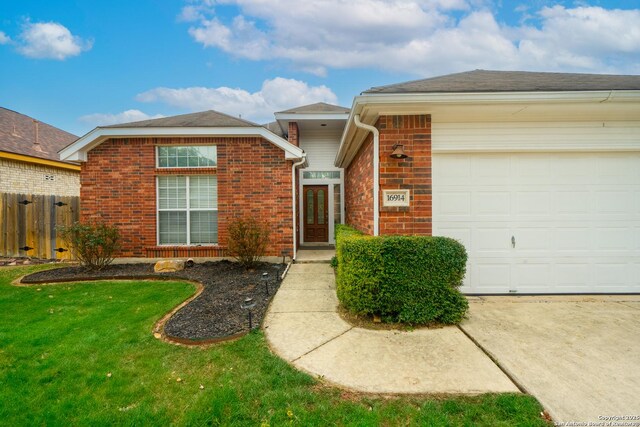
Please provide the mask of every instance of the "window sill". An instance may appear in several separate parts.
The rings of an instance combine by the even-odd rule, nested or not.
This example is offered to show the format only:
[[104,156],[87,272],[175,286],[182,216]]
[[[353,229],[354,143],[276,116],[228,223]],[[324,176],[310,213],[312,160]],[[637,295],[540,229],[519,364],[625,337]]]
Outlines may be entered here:
[[178,245],[158,245],[145,248],[146,256],[150,258],[175,257],[224,257],[225,256],[226,247],[217,245],[198,246]]

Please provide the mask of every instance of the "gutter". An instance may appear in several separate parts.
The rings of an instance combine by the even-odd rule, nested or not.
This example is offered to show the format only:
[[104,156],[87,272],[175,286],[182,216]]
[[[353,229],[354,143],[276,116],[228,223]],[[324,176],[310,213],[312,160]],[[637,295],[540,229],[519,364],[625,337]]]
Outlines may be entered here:
[[379,132],[377,128],[371,125],[365,124],[360,121],[360,115],[356,114],[354,117],[354,124],[358,127],[369,131],[373,133],[373,236],[379,236]]
[[295,181],[296,168],[306,163],[306,153],[303,153],[301,158],[299,161],[292,164],[292,196],[293,218],[293,253],[292,260],[295,261],[297,254],[297,233],[296,220],[297,216],[296,205],[296,179]]

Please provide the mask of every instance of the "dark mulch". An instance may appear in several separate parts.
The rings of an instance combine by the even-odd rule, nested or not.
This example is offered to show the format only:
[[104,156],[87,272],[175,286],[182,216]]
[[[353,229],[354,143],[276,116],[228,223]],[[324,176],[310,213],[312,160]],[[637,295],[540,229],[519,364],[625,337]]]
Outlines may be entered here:
[[[280,284],[285,265],[277,264],[261,263],[253,270],[247,271],[238,264],[230,261],[198,263],[180,272],[170,273],[153,273],[153,264],[123,264],[111,265],[98,272],[91,272],[81,267],[66,267],[42,271],[23,277],[22,283],[41,283],[80,280],[115,279],[140,279],[149,278],[172,279],[184,279],[197,281],[203,284],[204,290],[199,296],[173,315],[165,325],[166,336],[180,340],[202,340],[221,339],[249,331],[247,312],[240,307],[245,298],[252,298],[257,305],[251,310],[254,327],[261,324],[270,300]],[[269,274],[269,295],[261,279],[264,272]]]

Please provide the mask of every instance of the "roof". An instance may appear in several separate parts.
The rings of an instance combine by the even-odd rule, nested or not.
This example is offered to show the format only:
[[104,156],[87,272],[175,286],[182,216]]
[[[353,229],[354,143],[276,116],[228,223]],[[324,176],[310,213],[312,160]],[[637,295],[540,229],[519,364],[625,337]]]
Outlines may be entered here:
[[305,157],[303,150],[287,141],[264,126],[245,120],[210,110],[202,112],[107,126],[97,127],[71,144],[60,150],[60,158],[72,161],[87,161],[87,152],[110,138],[163,137],[207,137],[211,136],[230,137],[241,137],[250,136],[261,137],[285,151],[285,160],[301,159]]
[[405,93],[459,93],[482,92],[540,92],[573,91],[626,90],[640,90],[640,75],[614,75],[540,72],[475,70],[470,71],[372,88],[362,94]]
[[262,126],[264,127],[275,134],[279,136],[284,138],[285,136],[285,132],[284,134],[283,130],[277,121],[273,121],[265,124]]
[[151,127],[259,127],[260,125],[249,121],[212,110],[193,113],[140,121],[119,124],[106,126],[101,126],[104,128],[128,128]]
[[12,153],[44,159],[56,161],[60,161],[58,151],[79,138],[77,136],[23,114],[4,108],[0,107],[0,151]]
[[349,113],[350,109],[348,108],[321,102],[317,103],[303,106],[296,107],[292,109],[281,111],[274,114],[315,114],[326,113],[330,114],[343,113]]

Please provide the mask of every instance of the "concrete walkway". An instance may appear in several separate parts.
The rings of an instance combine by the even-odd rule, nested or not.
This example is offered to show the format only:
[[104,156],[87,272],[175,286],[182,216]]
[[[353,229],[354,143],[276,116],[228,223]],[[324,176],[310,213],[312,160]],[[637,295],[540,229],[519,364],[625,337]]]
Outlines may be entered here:
[[358,391],[377,393],[446,393],[475,394],[489,392],[519,392],[518,388],[481,350],[456,327],[447,327],[439,329],[421,329],[410,332],[368,330],[354,327],[342,320],[337,312],[338,301],[336,295],[333,269],[327,264],[293,264],[274,299],[265,320],[264,326],[267,339],[273,351],[296,367],[337,385]]

